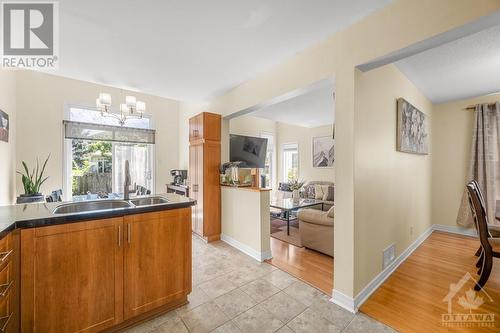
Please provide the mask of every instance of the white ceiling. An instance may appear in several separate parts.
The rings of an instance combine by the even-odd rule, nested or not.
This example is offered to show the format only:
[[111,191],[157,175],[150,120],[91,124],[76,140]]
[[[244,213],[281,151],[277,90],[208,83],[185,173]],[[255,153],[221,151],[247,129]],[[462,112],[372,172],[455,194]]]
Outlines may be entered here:
[[334,123],[334,96],[333,98],[334,88],[332,83],[321,86],[321,87],[287,100],[258,110],[250,114],[250,115],[275,121],[309,128],[332,124]]
[[180,100],[205,101],[253,77],[313,44],[320,41],[390,3],[393,0],[276,0],[272,1],[260,0],[152,0],[148,1],[114,0],[60,0],[60,66],[57,75],[139,91]]
[[499,25],[418,54],[397,62],[396,66],[434,103],[440,103],[483,95],[500,91],[500,25]]

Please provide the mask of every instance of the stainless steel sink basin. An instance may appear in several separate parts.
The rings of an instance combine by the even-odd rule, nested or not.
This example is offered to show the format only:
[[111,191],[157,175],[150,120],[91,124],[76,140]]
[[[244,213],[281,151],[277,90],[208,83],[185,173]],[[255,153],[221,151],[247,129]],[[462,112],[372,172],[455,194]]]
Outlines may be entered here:
[[143,198],[139,198],[130,200],[131,203],[136,206],[146,206],[163,204],[168,203],[168,199],[161,197],[147,197]]
[[77,213],[95,211],[116,209],[119,208],[128,208],[133,206],[130,202],[121,200],[103,200],[101,201],[87,201],[64,204],[59,206],[54,210],[54,214],[60,214]]

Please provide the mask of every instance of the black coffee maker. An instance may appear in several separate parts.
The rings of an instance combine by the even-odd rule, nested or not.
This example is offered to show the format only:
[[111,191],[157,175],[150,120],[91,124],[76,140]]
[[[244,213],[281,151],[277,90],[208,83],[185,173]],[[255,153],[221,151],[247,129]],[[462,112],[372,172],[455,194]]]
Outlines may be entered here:
[[170,171],[171,176],[175,177],[173,179],[172,185],[184,185],[187,178],[187,170],[184,170],[174,169]]

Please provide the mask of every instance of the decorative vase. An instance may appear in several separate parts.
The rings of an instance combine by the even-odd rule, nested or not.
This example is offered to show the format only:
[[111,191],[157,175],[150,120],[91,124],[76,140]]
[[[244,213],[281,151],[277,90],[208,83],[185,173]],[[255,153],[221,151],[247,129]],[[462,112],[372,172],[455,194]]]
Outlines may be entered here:
[[44,195],[39,193],[35,194],[22,194],[18,197],[17,198],[16,203],[19,204],[23,204],[40,202],[44,202],[45,200]]
[[292,193],[292,198],[294,202],[299,202],[300,198],[299,190],[293,190]]

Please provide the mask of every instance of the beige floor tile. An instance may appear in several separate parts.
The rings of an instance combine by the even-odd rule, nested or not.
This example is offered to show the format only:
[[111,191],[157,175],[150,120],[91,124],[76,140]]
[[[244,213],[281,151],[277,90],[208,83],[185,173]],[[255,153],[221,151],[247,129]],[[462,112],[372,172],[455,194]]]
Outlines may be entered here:
[[278,333],[294,333],[288,326],[284,326],[277,331],[275,332]]
[[240,333],[241,331],[236,324],[231,321],[230,321],[215,329],[212,333]]
[[263,279],[270,282],[271,283],[275,286],[281,289],[284,289],[288,287],[299,280],[295,278],[289,274],[281,270],[277,269],[261,277]]
[[165,314],[161,315],[146,322],[146,324],[148,324],[152,327],[156,327],[168,321],[179,317],[177,311],[173,310],[169,312],[168,312]]
[[254,300],[259,303],[280,291],[280,289],[276,287],[269,282],[261,279],[257,279],[241,287],[240,289],[250,296]]
[[230,319],[219,309],[215,303],[210,302],[201,305],[186,313],[180,316],[181,318],[191,333],[192,332],[208,332],[220,326]]
[[214,300],[214,301],[225,314],[231,319],[244,312],[252,307],[257,304],[252,298],[242,291],[238,289],[236,289],[219,297]]
[[349,324],[355,315],[346,310],[331,302],[328,296],[323,297],[314,301],[310,307],[313,311],[329,321],[334,324],[337,328],[343,329]]
[[305,283],[299,281],[294,283],[285,289],[284,288],[284,292],[291,296],[300,302],[308,306],[312,305],[314,301],[321,299],[324,295],[323,293]]
[[211,299],[216,298],[233,290],[237,288],[237,287],[229,281],[226,277],[222,276],[201,284],[200,283],[199,288]]
[[192,293],[188,295],[188,299],[189,303],[177,309],[177,314],[182,314],[187,312],[202,304],[206,303],[210,301],[210,297],[202,290],[199,287],[195,286],[197,287],[193,287]]
[[359,313],[354,318],[351,322],[343,332],[350,333],[362,333],[366,332],[375,333],[392,333],[396,331],[389,327],[381,323],[376,321],[369,317],[363,314]]
[[234,321],[241,331],[245,333],[270,333],[274,332],[284,325],[281,321],[272,314],[259,305],[254,307],[236,317]]
[[237,269],[225,275],[225,277],[235,285],[239,287],[240,287],[248,283],[257,279],[258,278],[258,274],[250,270],[245,268],[246,269]]
[[284,323],[288,322],[305,310],[308,307],[283,292],[279,292],[261,303],[264,308]]
[[125,333],[148,333],[153,331],[153,327],[147,322],[146,323],[140,324],[132,327],[126,330]]
[[[342,331],[330,322],[319,315],[310,309],[308,309],[302,313],[287,324],[288,327],[292,329],[296,333],[309,333],[313,332],[318,333],[337,333]],[[365,332],[368,333],[369,331]]]
[[160,326],[156,327],[153,333],[189,333],[188,329],[187,328],[179,317],[178,317],[168,320],[160,325]]

